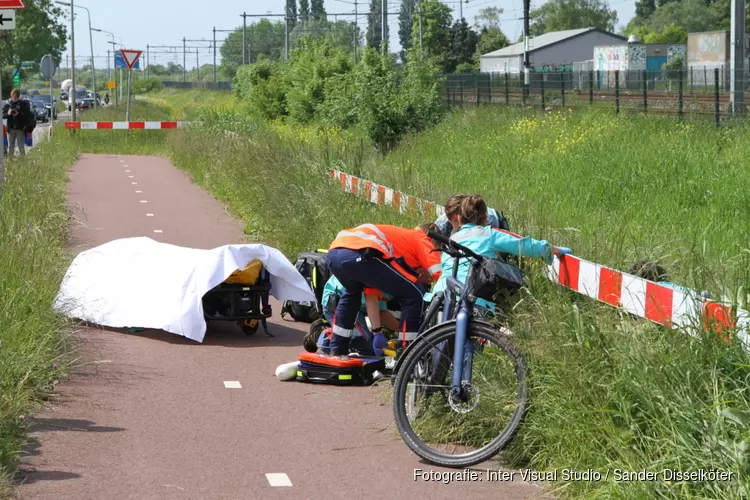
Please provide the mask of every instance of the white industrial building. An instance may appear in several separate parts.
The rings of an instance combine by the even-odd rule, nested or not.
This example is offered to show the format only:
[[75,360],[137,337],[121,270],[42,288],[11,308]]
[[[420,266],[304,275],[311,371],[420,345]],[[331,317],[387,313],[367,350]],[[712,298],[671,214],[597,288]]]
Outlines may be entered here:
[[[541,66],[571,66],[576,62],[591,60],[595,46],[612,45],[620,45],[627,42],[626,38],[594,27],[545,33],[536,37],[529,38],[529,56],[531,68]],[[524,44],[521,42],[480,56],[480,73],[519,73],[523,67]]]

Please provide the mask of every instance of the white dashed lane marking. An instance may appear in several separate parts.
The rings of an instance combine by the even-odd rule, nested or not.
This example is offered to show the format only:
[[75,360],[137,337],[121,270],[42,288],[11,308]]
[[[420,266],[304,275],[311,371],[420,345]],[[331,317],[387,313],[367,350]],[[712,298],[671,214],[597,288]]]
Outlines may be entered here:
[[143,192],[140,190],[136,190],[135,192],[136,194],[140,194]]
[[275,487],[288,487],[293,486],[287,474],[283,473],[268,473],[265,474],[270,486]]
[[131,182],[131,185],[136,185],[139,183],[135,182]]
[[151,213],[147,213],[146,216],[148,217],[152,217],[155,215]]
[[163,233],[163,231],[161,230],[154,230],[154,233]]
[[147,203],[147,200],[140,200],[140,203],[144,203],[143,204]]
[[232,389],[232,388],[236,389],[240,389],[241,385],[239,381],[224,381],[224,384],[225,388]]
[[124,171],[127,173],[130,173],[130,170],[129,169]]
[[131,179],[135,177],[133,175],[129,175],[131,176],[128,176],[128,178],[132,178]]

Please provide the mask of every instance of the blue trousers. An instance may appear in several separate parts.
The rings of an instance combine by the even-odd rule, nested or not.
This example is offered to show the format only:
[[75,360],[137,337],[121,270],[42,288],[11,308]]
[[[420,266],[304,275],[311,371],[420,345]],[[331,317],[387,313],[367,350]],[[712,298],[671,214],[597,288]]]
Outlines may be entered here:
[[[367,324],[366,315],[360,311],[357,315],[353,334],[352,342],[357,345],[363,347],[365,351],[372,351],[372,345],[373,335]],[[334,316],[337,304],[334,296],[330,297],[322,312],[326,320],[333,326],[334,321]],[[317,344],[321,351],[326,354],[330,354],[330,343],[332,339],[329,339],[325,332],[321,332]]]
[[347,354],[349,342],[361,304],[364,287],[376,289],[399,300],[402,309],[399,324],[400,339],[404,342],[413,341],[421,325],[424,294],[425,290],[420,284],[411,282],[387,262],[365,251],[337,248],[329,251],[327,255],[327,263],[331,272],[341,283],[345,289],[337,306],[330,353],[338,355]]

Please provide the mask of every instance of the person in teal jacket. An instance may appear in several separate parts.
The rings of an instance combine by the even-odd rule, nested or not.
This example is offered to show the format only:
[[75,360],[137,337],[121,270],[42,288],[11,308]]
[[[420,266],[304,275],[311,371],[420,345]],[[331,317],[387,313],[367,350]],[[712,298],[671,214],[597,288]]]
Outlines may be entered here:
[[[495,229],[487,224],[487,207],[482,196],[478,195],[466,196],[461,205],[461,212],[460,227],[449,237],[454,241],[487,258],[497,258],[498,253],[504,253],[528,257],[544,259],[547,264],[552,264],[554,255],[570,254],[570,250],[564,247],[554,247],[545,241],[517,235],[508,231]],[[454,258],[443,252],[442,259],[442,272],[441,276],[433,288],[432,292],[425,295],[425,301],[431,301],[433,294],[441,293],[446,289],[447,278],[453,274],[453,268]],[[459,282],[466,283],[471,266],[468,259],[460,259],[457,277]],[[484,315],[488,312],[495,313],[495,304],[477,297],[476,304],[478,315]]]
[[[371,289],[365,289],[362,298],[361,306],[355,322],[355,330],[358,335],[358,344],[364,343],[364,347],[369,351],[372,345],[373,335],[367,323],[366,296],[371,295],[377,295],[379,299],[378,306],[380,313],[378,324],[383,324],[392,329],[398,327],[398,322],[388,310],[387,303],[393,297]],[[336,277],[331,275],[330,279],[326,282],[321,300],[323,315],[329,324],[333,324],[333,318],[338,300],[344,292],[344,287]],[[328,328],[319,335],[318,345],[323,353],[329,354],[329,345]]]

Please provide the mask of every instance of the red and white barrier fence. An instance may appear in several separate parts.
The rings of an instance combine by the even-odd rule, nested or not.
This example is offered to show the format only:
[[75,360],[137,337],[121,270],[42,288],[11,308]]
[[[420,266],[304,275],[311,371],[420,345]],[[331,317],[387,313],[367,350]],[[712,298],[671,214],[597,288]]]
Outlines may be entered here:
[[187,122],[173,121],[131,121],[129,122],[65,122],[64,124],[66,129],[75,130],[160,130],[181,128]]
[[[631,275],[567,254],[561,258],[555,257],[554,264],[548,267],[547,276],[550,280],[576,292],[634,315],[667,327],[684,329],[693,335],[697,329],[710,330],[720,334],[730,328],[737,328],[741,339],[747,349],[750,345],[750,312],[734,308],[730,305],[705,299],[699,293],[684,289],[675,289]],[[442,205],[417,198],[337,170],[331,169],[330,175],[338,181],[345,192],[365,197],[370,202],[381,205],[391,205],[399,214],[415,210],[431,220],[443,214],[444,209]]]

